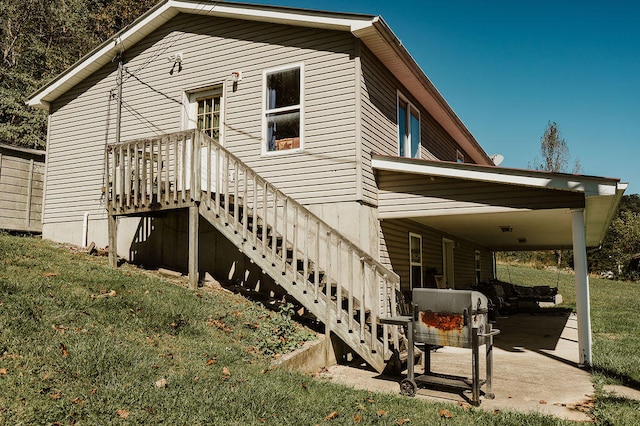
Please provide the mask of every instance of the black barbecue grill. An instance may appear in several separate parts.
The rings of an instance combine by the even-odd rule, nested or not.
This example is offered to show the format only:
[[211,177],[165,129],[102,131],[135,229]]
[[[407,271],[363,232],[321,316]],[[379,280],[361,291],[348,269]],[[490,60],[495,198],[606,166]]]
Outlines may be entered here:
[[[401,316],[381,319],[382,323],[405,326],[408,343],[407,377],[400,382],[401,393],[408,396],[414,396],[419,384],[470,390],[472,394],[472,402],[478,406],[481,386],[486,385],[485,398],[493,399],[491,384],[493,336],[499,334],[499,330],[493,330],[488,318],[488,299],[480,292],[468,290],[434,289],[413,289],[412,297],[413,314],[409,316]],[[431,371],[430,353],[433,347],[448,346],[472,349],[472,378],[440,374]],[[414,345],[424,345],[424,375],[415,376],[414,370]],[[479,348],[482,344],[486,346],[486,376],[484,380],[480,380]]]

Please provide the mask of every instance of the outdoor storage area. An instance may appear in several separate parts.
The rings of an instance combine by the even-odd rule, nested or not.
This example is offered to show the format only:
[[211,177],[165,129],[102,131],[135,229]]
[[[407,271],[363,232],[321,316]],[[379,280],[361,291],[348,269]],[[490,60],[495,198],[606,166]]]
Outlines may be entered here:
[[[588,407],[592,401],[593,387],[589,373],[578,367],[576,315],[553,310],[546,313],[523,313],[498,318],[494,326],[502,332],[495,337],[493,351],[494,361],[492,391],[495,399],[481,398],[479,408],[490,411],[503,410],[532,411],[574,420],[590,420],[581,407]],[[379,375],[372,371],[354,366],[336,365],[329,369],[332,380],[348,385],[373,391],[399,393],[398,383],[406,376],[406,371],[397,376]],[[453,375],[468,375],[472,350],[458,347],[442,347],[431,353],[431,370]],[[430,386],[419,388],[414,397],[468,405],[472,400],[471,391],[458,392],[450,388],[437,388]],[[416,367],[416,374],[422,373],[422,367]],[[480,367],[483,372],[486,365],[481,361]]]
[[42,214],[42,204],[44,180],[44,171],[45,151],[23,148],[0,144],[0,229],[29,232],[42,232],[41,218]]

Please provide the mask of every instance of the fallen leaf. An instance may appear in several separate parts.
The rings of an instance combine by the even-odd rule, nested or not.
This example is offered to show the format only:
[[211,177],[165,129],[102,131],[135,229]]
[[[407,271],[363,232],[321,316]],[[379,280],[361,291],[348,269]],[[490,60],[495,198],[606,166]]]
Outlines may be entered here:
[[62,334],[64,334],[67,329],[62,325],[60,325],[52,324],[52,329],[61,333]]
[[67,357],[69,355],[68,351],[66,347],[63,343],[60,343],[60,347],[59,345],[63,357]]
[[223,367],[222,370],[222,374],[226,376],[230,376],[231,374],[230,370],[226,367]]
[[496,415],[500,413],[500,410],[498,409],[494,409],[493,412],[494,415]]
[[376,413],[378,417],[382,417],[388,414],[388,412],[384,410],[380,409]]
[[471,405],[468,403],[460,401],[458,401],[458,406],[462,407],[463,409],[468,410],[471,408]]
[[49,393],[49,398],[52,400],[56,400],[61,398],[62,397],[62,393],[61,391],[57,391],[57,392],[50,394]]
[[539,403],[542,404],[546,404],[548,403],[544,400],[540,400]]
[[211,358],[207,360],[206,363],[207,366],[214,364],[216,361],[216,359],[215,358]]
[[334,419],[338,417],[339,415],[337,411],[333,411],[324,418],[324,421],[326,421]]
[[374,402],[376,401],[371,398],[367,398],[366,401],[370,403],[376,403]]
[[1,375],[5,376],[4,375],[8,374],[8,369],[6,368],[0,368],[0,375]]
[[54,277],[60,275],[57,273],[51,272],[50,272],[43,273],[43,276],[46,277]]
[[405,424],[410,422],[410,419],[408,418],[399,418],[397,422],[395,423],[400,426],[406,425]]
[[89,393],[92,395],[96,394],[97,390],[97,388],[92,388],[94,389],[91,389]]
[[354,416],[354,421],[355,423],[359,423],[363,420],[362,419],[360,415],[356,413]]
[[123,418],[121,419],[127,420],[129,416],[129,412],[128,411],[123,409],[118,409],[116,413],[118,417]]
[[77,397],[72,400],[72,403],[79,405],[83,405],[84,404],[84,400],[83,400],[78,397]]
[[161,379],[155,382],[155,386],[159,388],[166,388],[167,386],[167,380],[164,378]]
[[438,409],[438,414],[440,417],[447,418],[452,418],[453,416],[453,415],[449,410],[445,409],[440,409],[439,411]]

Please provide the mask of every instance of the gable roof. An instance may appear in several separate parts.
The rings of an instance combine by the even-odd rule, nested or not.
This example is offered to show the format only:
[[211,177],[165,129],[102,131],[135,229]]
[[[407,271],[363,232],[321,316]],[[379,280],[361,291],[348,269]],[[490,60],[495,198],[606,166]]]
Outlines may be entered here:
[[324,29],[349,32],[362,41],[428,111],[476,163],[492,165],[491,160],[472,135],[389,27],[380,16],[348,13],[340,13],[274,6],[253,5],[242,3],[199,1],[191,0],[163,0],[111,38],[94,49],[64,72],[31,95],[27,101],[28,105],[48,110],[49,104],[67,91],[111,61],[117,53],[131,47],[178,14],[185,13]]

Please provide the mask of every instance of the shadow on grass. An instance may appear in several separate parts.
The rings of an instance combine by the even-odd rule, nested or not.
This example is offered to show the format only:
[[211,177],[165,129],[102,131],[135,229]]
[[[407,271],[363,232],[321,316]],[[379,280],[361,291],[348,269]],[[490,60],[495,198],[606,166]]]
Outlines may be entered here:
[[623,385],[627,387],[635,389],[640,391],[640,381],[630,377],[628,375],[622,374],[613,370],[601,367],[595,366],[591,369],[592,372],[601,374],[609,379],[613,379],[619,381]]

